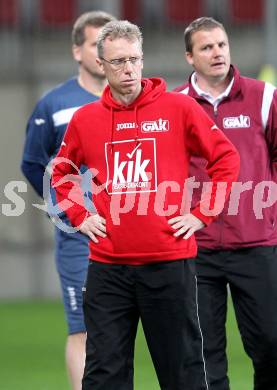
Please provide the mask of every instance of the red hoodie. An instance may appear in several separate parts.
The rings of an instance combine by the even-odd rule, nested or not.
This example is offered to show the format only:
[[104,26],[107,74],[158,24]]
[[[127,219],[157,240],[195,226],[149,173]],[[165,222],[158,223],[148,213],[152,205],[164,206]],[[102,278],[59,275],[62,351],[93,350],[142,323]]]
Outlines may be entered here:
[[[90,241],[90,258],[102,262],[139,265],[147,263],[195,257],[197,250],[194,236],[186,240],[173,237],[174,230],[168,223],[168,219],[179,215],[185,211],[184,185],[188,175],[189,162],[191,154],[202,154],[208,162],[207,171],[213,182],[227,182],[228,188],[236,179],[239,168],[239,157],[234,147],[193,99],[178,93],[166,92],[166,83],[161,79],[142,79],[142,91],[136,100],[128,106],[122,105],[114,100],[108,85],[99,101],[84,106],[75,113],[68,127],[60,150],[57,156],[53,176],[53,183],[56,187],[58,200],[74,226],[79,226],[88,214],[80,199],[81,190],[77,180],[73,183],[76,167],[86,165],[94,175],[92,190],[94,204],[99,214],[106,219],[107,238],[99,238],[99,244]],[[206,224],[210,223],[214,217],[202,214],[210,202],[204,201],[191,212]],[[60,158],[70,159],[75,165],[65,162],[58,163]],[[66,208],[64,201],[69,199],[72,207]],[[211,197],[212,205],[216,195],[214,187]]]

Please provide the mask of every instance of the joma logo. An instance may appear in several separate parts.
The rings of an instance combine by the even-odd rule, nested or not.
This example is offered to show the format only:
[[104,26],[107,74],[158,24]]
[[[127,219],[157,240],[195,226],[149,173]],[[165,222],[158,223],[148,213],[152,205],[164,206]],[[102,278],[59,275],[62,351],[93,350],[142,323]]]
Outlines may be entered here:
[[118,123],[116,129],[118,131],[126,129],[132,129],[137,127],[136,123],[134,122],[130,122],[132,123]]

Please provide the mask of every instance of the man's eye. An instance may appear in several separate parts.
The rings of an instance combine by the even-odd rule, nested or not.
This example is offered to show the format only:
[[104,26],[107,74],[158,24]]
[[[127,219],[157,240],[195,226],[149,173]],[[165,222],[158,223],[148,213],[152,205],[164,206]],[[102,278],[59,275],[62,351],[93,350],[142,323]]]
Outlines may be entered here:
[[115,65],[119,65],[123,64],[125,60],[123,59],[115,59],[110,62]]

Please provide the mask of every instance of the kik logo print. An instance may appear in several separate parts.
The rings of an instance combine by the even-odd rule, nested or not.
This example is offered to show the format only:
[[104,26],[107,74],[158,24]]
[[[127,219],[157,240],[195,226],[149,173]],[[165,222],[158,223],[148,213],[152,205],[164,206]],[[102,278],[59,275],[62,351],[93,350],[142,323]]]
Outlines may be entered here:
[[107,167],[107,174],[106,189],[109,194],[114,194],[144,192],[156,192],[157,188],[156,150],[156,140],[151,138],[145,139],[119,141],[105,144],[105,151]]

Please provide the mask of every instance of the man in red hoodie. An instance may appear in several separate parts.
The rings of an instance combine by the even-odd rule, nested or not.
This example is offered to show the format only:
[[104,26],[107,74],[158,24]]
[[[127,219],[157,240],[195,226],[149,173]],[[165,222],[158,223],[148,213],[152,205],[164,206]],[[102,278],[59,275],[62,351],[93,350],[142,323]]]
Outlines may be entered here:
[[[276,203],[277,139],[277,93],[273,85],[241,76],[237,68],[230,64],[230,52],[227,34],[222,24],[209,17],[202,17],[192,22],[185,31],[186,60],[195,68],[189,81],[175,90],[192,97],[198,102],[232,142],[240,153],[241,167],[238,181],[232,190],[230,200],[217,220],[210,226],[198,232],[196,236],[199,249],[197,259],[197,272],[199,295],[199,313],[204,339],[204,354],[206,358],[211,390],[229,390],[229,382],[227,374],[226,339],[227,286],[229,286],[244,347],[248,355],[252,359],[254,370],[254,390],[277,390],[277,246]],[[190,173],[200,182],[205,182],[209,179],[203,169],[205,161],[195,156],[191,161]],[[200,197],[196,190],[195,202]]]
[[[166,92],[165,82],[159,78],[142,79],[143,56],[141,32],[137,26],[125,21],[107,23],[97,41],[98,57],[97,62],[105,72],[109,84],[98,102],[86,105],[75,113],[69,125],[54,165],[53,183],[57,191],[57,197],[72,223],[90,237],[90,262],[84,296],[84,310],[87,333],[86,363],[83,384],[83,390],[133,390],[133,361],[135,337],[140,317],[161,388],[173,390],[197,390],[208,389],[205,362],[202,355],[202,337],[197,314],[197,295],[194,262],[197,250],[193,233],[213,221],[219,192],[221,208],[239,169],[239,157],[233,146],[193,99],[178,93]],[[207,171],[213,183],[213,187],[203,195],[201,202],[190,212],[188,206],[189,198],[186,190],[190,155],[197,153],[208,160]],[[88,167],[93,178],[92,185],[93,200],[99,216],[98,225],[84,205],[82,190],[84,178],[77,174],[82,163]]]

